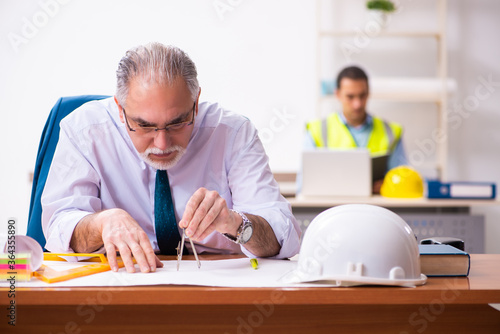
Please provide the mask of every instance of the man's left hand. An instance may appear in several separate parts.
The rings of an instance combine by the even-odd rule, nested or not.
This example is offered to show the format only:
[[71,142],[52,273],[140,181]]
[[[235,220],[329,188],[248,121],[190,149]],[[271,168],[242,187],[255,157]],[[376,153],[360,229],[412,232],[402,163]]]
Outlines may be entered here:
[[[204,188],[199,188],[193,195],[187,203],[184,214],[179,224],[180,228],[185,228],[187,236],[192,239],[198,241],[202,240],[214,231],[221,233],[227,233],[231,235],[236,236],[238,230],[243,221],[239,214],[230,210],[227,206],[226,201],[215,191],[210,191]],[[248,250],[257,256],[264,257],[274,256],[278,254],[281,247],[269,223],[263,218],[257,215],[246,213],[245,214],[252,223],[253,227],[253,233],[251,239],[243,246]]]
[[179,224],[180,227],[186,229],[186,235],[193,240],[202,240],[215,230],[221,233],[228,233],[234,236],[242,222],[241,218],[236,214],[230,211],[227,206],[225,199],[220,196],[217,191],[210,191],[205,188],[200,188],[195,192],[187,203],[183,216]]

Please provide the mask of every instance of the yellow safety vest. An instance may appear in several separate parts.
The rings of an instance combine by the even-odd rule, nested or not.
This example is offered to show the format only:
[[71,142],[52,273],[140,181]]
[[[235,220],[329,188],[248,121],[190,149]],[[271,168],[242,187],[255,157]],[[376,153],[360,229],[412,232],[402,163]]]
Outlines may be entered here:
[[[356,143],[348,128],[342,121],[340,117],[337,113],[333,113],[325,119],[320,119],[309,122],[306,126],[307,130],[312,137],[317,147],[339,148],[357,148]],[[380,118],[372,116],[373,122],[373,127],[368,140],[366,148],[370,151],[372,155],[391,154],[402,135],[402,129],[401,125],[392,122],[388,123]]]

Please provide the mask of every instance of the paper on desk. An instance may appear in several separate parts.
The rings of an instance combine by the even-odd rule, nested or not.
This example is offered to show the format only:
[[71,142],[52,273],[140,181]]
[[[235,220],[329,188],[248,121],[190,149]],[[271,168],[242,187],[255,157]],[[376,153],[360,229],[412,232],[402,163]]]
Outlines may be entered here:
[[[117,272],[109,271],[49,284],[34,278],[29,282],[16,282],[16,287],[77,287],[100,286],[127,286],[150,285],[162,285],[166,284],[229,287],[281,287],[306,286],[305,284],[288,284],[280,279],[297,267],[297,261],[265,259],[259,259],[259,269],[253,269],[248,258],[207,261],[201,261],[201,269],[197,268],[196,261],[182,260],[179,271],[176,270],[177,261],[162,261],[165,266],[152,273],[140,273],[136,265],[136,273],[127,273],[124,267]],[[7,287],[9,282],[1,282],[0,287]],[[330,285],[319,285],[309,284],[307,286],[332,286]]]

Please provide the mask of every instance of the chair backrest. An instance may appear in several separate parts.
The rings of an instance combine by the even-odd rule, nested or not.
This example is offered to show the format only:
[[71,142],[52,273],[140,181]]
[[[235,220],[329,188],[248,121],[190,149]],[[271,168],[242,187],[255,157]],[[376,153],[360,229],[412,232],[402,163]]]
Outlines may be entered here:
[[27,235],[38,241],[43,248],[45,246],[46,240],[43,234],[41,223],[41,215],[42,211],[41,204],[41,197],[53,156],[59,137],[59,124],[62,119],[74,110],[89,101],[103,99],[110,96],[96,95],[82,95],[84,96],[63,97],[58,100],[52,109],[43,130],[40,141],[35,166],[33,180],[30,206],[28,220]]

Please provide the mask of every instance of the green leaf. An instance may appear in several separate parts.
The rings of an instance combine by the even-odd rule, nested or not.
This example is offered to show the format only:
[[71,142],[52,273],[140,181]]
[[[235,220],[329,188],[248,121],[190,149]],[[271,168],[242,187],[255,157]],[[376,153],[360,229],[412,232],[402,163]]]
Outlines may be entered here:
[[369,0],[371,1],[367,1],[367,8],[373,10],[380,10],[388,12],[392,12],[396,9],[392,1],[386,0]]

